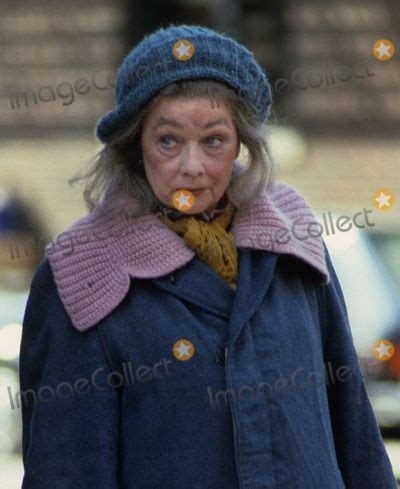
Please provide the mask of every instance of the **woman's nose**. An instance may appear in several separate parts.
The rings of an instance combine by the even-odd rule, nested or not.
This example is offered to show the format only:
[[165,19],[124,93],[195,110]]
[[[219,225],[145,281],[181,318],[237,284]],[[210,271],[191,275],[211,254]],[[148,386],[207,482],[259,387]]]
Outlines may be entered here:
[[188,147],[187,149],[182,155],[181,172],[188,175],[193,176],[198,176],[204,174],[204,166],[201,158],[205,156],[201,152],[200,148],[193,145]]

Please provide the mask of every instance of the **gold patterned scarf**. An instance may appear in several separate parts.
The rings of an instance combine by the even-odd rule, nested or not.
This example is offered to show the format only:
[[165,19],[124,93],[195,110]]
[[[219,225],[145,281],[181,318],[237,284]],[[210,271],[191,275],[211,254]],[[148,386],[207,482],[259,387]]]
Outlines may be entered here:
[[212,267],[228,284],[232,289],[236,289],[236,284],[238,273],[238,253],[232,233],[228,231],[229,226],[232,220],[234,212],[233,204],[229,203],[224,209],[220,210],[220,214],[208,221],[192,216],[185,216],[175,220],[168,217],[165,212],[157,214],[163,223],[183,237],[187,245],[195,251],[197,255]]

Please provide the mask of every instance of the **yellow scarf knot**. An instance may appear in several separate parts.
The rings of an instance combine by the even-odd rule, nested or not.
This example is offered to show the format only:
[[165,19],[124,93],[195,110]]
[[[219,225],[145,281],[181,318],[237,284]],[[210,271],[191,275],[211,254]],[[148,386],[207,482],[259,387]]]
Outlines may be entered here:
[[232,204],[228,204],[222,213],[208,222],[197,218],[193,216],[183,217],[175,221],[172,220],[164,214],[158,216],[168,227],[182,236],[188,246],[192,248],[197,254],[202,259],[207,263],[229,284],[232,289],[236,289],[236,284],[238,273],[238,253],[232,233],[227,230],[231,222],[234,211]]

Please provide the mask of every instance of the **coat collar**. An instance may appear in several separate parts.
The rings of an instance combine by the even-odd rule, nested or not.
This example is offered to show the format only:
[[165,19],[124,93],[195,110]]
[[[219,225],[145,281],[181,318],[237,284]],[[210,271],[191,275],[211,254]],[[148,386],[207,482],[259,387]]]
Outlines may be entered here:
[[[161,222],[154,213],[136,217],[137,202],[121,195],[114,195],[105,199],[99,207],[74,223],[57,237],[57,241],[45,249],[51,267],[60,298],[76,329],[83,331],[93,326],[117,307],[129,290],[131,278],[158,278],[170,273],[192,260],[195,254],[185,243],[183,239]],[[306,230],[310,223],[316,220],[309,205],[294,189],[282,182],[275,182],[265,189],[261,196],[235,213],[230,230],[238,247],[267,251],[279,254],[289,254],[302,260],[319,272],[324,283],[328,283],[330,279],[326,263],[322,237],[312,237]],[[244,170],[235,161],[233,179]]]

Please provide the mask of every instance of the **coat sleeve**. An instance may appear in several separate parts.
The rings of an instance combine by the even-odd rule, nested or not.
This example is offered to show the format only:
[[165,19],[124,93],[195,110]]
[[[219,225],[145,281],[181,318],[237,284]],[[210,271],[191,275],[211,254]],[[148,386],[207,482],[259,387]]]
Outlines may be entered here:
[[326,370],[331,372],[331,377],[327,383],[327,390],[331,421],[337,458],[346,489],[397,489],[397,485],[387,453],[367,393],[350,329],[347,311],[342,291],[328,252],[325,246],[325,251],[331,280],[329,284],[322,286],[320,290],[321,316],[324,341],[324,360]]
[[120,390],[114,387],[108,376],[111,372],[101,338],[98,325],[84,332],[78,331],[72,324],[59,297],[47,257],[39,266],[33,277],[24,316],[20,352],[20,363],[19,372],[20,390],[15,400],[21,409],[22,421],[22,441],[24,472],[22,489],[118,489],[118,438]]

